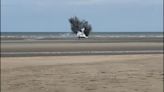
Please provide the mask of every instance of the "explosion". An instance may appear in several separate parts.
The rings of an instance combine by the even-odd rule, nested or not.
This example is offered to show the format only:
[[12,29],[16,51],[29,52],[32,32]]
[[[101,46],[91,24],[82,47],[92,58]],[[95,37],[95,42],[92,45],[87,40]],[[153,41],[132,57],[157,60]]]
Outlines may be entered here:
[[70,25],[71,23],[71,28],[72,32],[76,34],[78,38],[88,38],[89,35],[92,29],[91,25],[87,23],[89,22],[85,20],[80,20],[75,16],[76,17],[72,17],[69,19]]

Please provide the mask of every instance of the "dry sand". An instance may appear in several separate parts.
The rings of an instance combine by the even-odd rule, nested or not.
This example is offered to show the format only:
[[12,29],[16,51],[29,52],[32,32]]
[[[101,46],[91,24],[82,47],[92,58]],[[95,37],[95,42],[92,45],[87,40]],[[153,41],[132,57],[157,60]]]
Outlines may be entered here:
[[1,60],[1,92],[163,92],[163,54],[139,54],[137,55],[108,55],[102,56],[104,55],[94,56],[64,56],[32,57],[2,57]]

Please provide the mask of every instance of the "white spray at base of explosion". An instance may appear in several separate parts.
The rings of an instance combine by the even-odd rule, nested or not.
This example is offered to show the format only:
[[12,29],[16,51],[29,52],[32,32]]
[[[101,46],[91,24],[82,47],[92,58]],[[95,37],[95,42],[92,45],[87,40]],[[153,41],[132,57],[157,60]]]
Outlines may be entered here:
[[85,28],[82,28],[80,32],[79,30],[77,33],[77,37],[80,38],[89,38],[84,34]]

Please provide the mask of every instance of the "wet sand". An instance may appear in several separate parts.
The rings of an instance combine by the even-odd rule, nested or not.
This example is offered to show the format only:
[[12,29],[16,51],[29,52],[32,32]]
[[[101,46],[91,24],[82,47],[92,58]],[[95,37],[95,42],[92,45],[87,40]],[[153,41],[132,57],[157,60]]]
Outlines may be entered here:
[[[96,53],[96,55],[103,54],[111,55],[114,54],[116,54],[112,52],[123,51],[125,52],[130,51],[134,52],[137,51],[157,51],[158,55],[163,50],[163,43],[161,42],[156,42],[152,40],[150,43],[150,40],[145,40],[148,42],[143,42],[139,40],[137,41],[139,42],[133,42],[133,39],[128,39],[132,41],[128,42],[124,42],[126,40],[124,39],[122,40],[123,42],[112,41],[110,40],[107,41],[107,40],[103,42],[103,39],[95,40],[88,39],[86,40],[53,40],[55,41],[50,40],[46,41],[44,40],[32,41],[24,40],[2,41],[1,48],[2,56],[45,56],[70,55],[91,55],[91,54],[95,55],[95,53],[91,53],[91,52],[96,51],[98,52],[99,51],[100,53]],[[147,53],[143,52],[145,53],[138,53],[141,54],[152,54],[155,52],[151,53]],[[70,54],[69,52],[79,52],[79,54],[75,53]],[[108,53],[101,53],[104,52],[105,51],[111,51]],[[14,55],[12,54],[7,54],[9,53],[18,53]],[[137,54],[135,53],[129,53],[132,54]],[[120,41],[121,41],[121,39],[119,39]],[[57,54],[55,53],[56,51],[57,53]],[[160,52],[158,52],[159,50]],[[60,53],[61,52],[63,53]],[[82,52],[84,53],[81,53]]]
[[30,57],[1,57],[1,75],[2,76],[1,81],[1,92],[163,92],[163,54],[139,54],[137,55],[105,55],[93,56],[64,56]]
[[111,51],[115,50],[119,51],[126,50],[162,50],[162,45],[164,44],[160,43],[145,43],[147,44],[140,42],[137,42],[133,43],[10,43],[2,44],[2,52],[16,52],[14,51],[21,52],[27,52],[36,51],[40,52],[47,51],[53,52],[51,51]]

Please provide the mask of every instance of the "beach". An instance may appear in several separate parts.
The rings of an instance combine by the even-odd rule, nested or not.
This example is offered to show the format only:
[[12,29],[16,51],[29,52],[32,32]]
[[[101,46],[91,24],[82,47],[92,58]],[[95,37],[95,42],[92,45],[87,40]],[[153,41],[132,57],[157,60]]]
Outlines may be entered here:
[[137,55],[115,55],[83,56],[59,56],[37,57],[5,57],[1,59],[1,71],[2,75],[1,76],[1,92],[163,92],[163,67],[162,54],[148,54],[150,55],[142,54]]
[[96,38],[82,39],[79,40],[74,38],[70,39],[66,39],[42,40],[2,40],[1,49],[1,55],[4,56],[48,56],[54,56],[73,55],[97,55],[101,54],[105,55],[124,54],[152,54],[154,53],[161,54],[162,52],[163,47],[162,38],[118,38],[102,38],[94,39]]
[[158,39],[150,38],[152,39],[145,39],[135,38],[129,39],[125,38],[109,40],[110,39],[101,39],[80,39],[82,40],[74,39],[38,40],[2,40],[1,51],[1,92],[163,92],[163,47],[162,38]]
[[1,32],[0,36],[1,44],[0,46],[1,50],[0,57],[1,55],[0,66],[1,78],[0,83],[1,85],[0,92],[164,92],[164,44],[163,19],[163,4],[162,0],[2,0],[1,5]]

